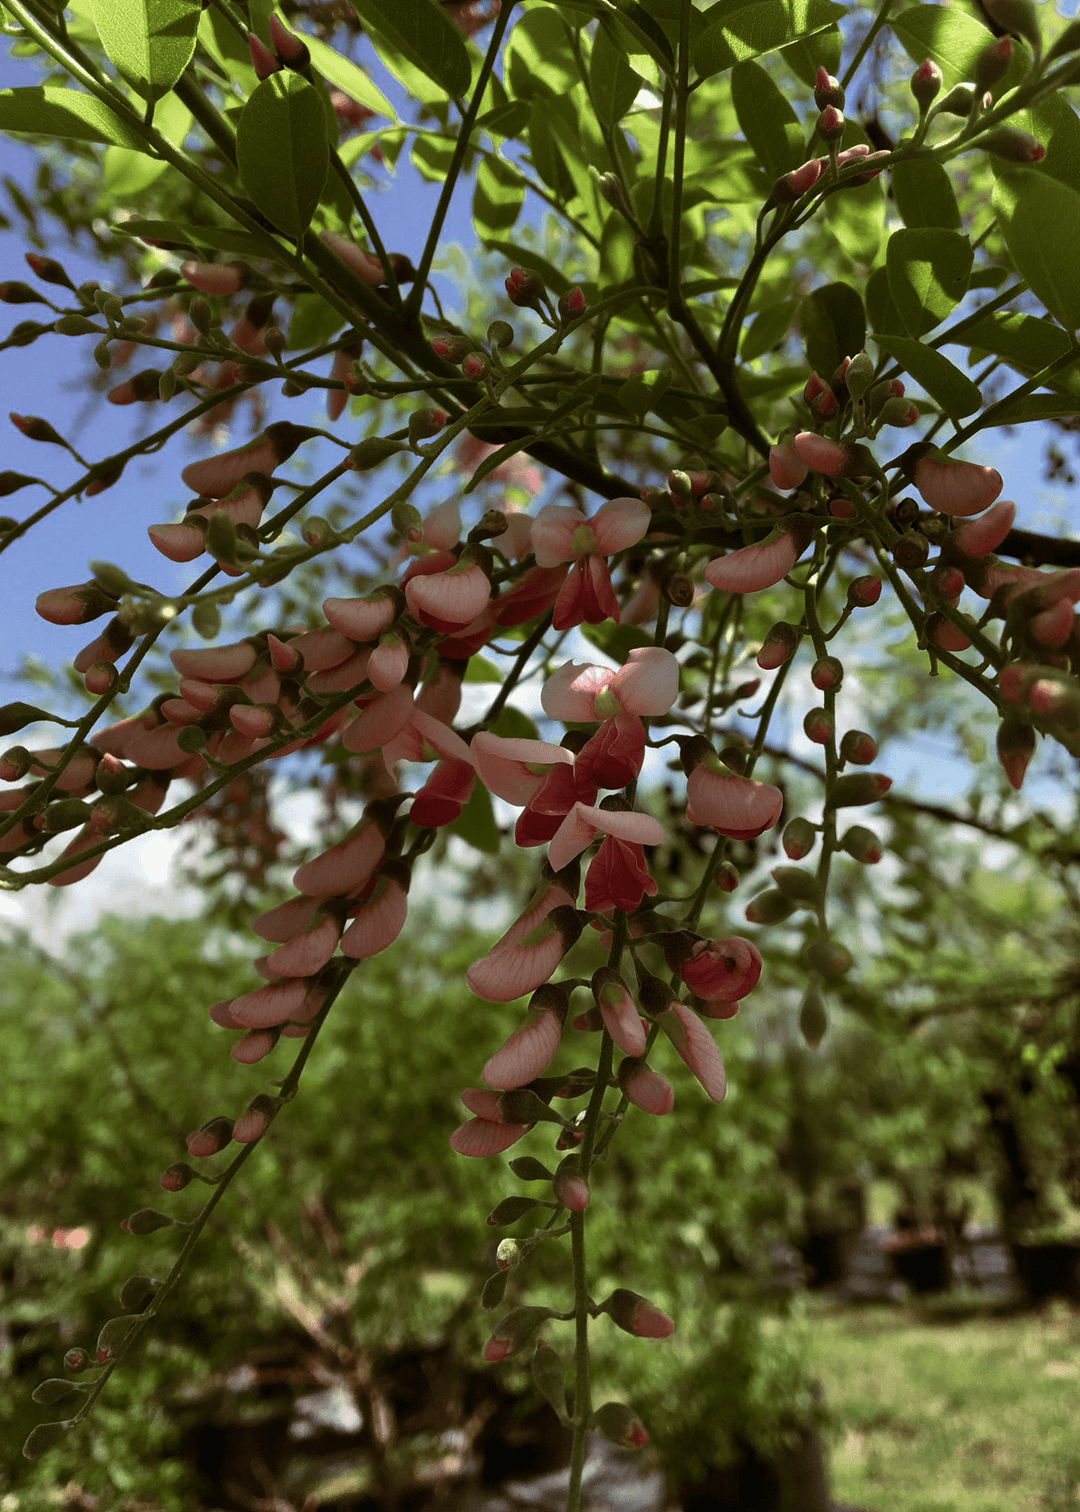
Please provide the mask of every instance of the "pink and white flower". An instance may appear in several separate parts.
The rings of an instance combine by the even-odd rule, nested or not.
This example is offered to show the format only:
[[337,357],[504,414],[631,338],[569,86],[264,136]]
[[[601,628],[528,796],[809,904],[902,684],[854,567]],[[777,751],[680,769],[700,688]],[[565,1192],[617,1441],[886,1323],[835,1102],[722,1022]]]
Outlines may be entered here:
[[607,501],[591,519],[572,506],[545,505],[533,521],[531,539],[538,568],[554,568],[563,563],[573,564],[555,602],[553,626],[558,631],[584,622],[594,624],[610,619],[618,623],[619,611],[605,558],[636,544],[647,532],[651,518],[650,510],[640,499],[622,498]]
[[705,579],[714,588],[731,593],[757,592],[781,582],[805,550],[813,536],[814,528],[805,515],[789,515],[783,519],[766,539],[751,546],[742,548],[709,562],[704,570]]
[[680,964],[680,975],[690,990],[709,1005],[705,1010],[708,1016],[720,1017],[724,1014],[708,1012],[712,1006],[736,1003],[747,995],[757,984],[762,968],[762,957],[753,943],[739,936],[713,941],[696,941],[690,957]]
[[536,740],[501,737],[488,732],[478,732],[473,738],[470,748],[477,775],[489,792],[516,806],[527,805],[545,782],[553,768],[562,765],[574,768],[575,759],[572,753],[563,747]]
[[699,1081],[711,1100],[718,1103],[723,1100],[726,1092],[726,1078],[720,1053],[708,1029],[699,1017],[687,1006],[676,1000],[656,1020],[673,1045],[680,1057]]
[[542,707],[550,717],[566,722],[598,722],[624,713],[647,717],[659,716],[669,711],[679,694],[679,665],[672,652],[655,646],[633,649],[626,664],[617,671],[589,664],[566,663],[547,679],[541,694]]
[[613,811],[576,802],[560,826],[549,847],[548,860],[554,871],[560,871],[585,850],[600,833],[631,845],[659,845],[664,839],[663,825],[650,815],[628,811]]
[[712,827],[720,834],[736,839],[754,839],[778,822],[783,806],[783,793],[774,786],[736,774],[715,756],[706,756],[694,769],[688,778],[686,816],[691,824]]
[[941,451],[932,450],[921,455],[908,475],[925,502],[933,510],[955,517],[965,517],[980,513],[997,499],[1003,485],[1001,475],[992,467],[955,459]]
[[341,939],[341,952],[350,959],[364,959],[380,953],[397,939],[406,922],[408,907],[404,870],[399,863],[393,863],[381,870],[361,893],[361,900],[350,911],[350,922]]
[[[573,906],[574,900],[566,889],[555,882],[544,886],[525,912],[507,931],[482,960],[474,964],[466,974],[469,986],[476,995],[489,1001],[507,1002],[531,992],[548,980],[565,954],[578,939],[582,926]],[[558,918],[550,917],[557,910]]]
[[414,565],[413,574],[405,583],[405,595],[411,614],[425,626],[443,632],[450,632],[468,625],[480,615],[490,600],[491,586],[487,576],[475,561],[463,557],[447,570],[426,571],[426,559],[420,557]]
[[525,1021],[487,1062],[481,1075],[489,1087],[501,1090],[510,1090],[526,1086],[542,1073],[553,1059],[558,1049],[567,1010],[568,994],[558,987],[542,986],[532,995]]

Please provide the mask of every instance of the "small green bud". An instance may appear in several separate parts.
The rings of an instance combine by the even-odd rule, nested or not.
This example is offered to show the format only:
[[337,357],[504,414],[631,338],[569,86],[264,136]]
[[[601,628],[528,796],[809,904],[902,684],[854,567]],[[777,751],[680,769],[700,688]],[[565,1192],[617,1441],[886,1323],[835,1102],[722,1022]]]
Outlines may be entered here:
[[800,1032],[811,1049],[817,1049],[828,1028],[828,1019],[821,991],[816,981],[812,981],[807,988],[800,1008],[799,1021]]

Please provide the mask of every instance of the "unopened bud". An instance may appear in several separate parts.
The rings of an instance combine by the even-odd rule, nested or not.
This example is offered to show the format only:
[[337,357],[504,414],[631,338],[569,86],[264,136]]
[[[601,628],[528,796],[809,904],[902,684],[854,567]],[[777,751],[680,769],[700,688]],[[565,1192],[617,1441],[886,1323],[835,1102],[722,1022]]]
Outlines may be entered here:
[[490,375],[491,367],[490,359],[483,352],[474,351],[467,354],[461,365],[464,376],[473,381],[479,381]]
[[803,723],[804,732],[812,742],[823,746],[829,743],[834,733],[834,720],[832,715],[823,708],[813,708],[806,713]]
[[906,570],[917,570],[924,566],[929,556],[929,542],[923,534],[916,530],[909,530],[900,536],[892,549],[893,559],[898,566]]
[[981,94],[1002,78],[1012,61],[1013,45],[1011,37],[1004,36],[996,39],[981,51],[976,60],[974,70],[974,85],[977,92]]
[[830,807],[864,806],[879,801],[892,785],[892,779],[880,773],[852,773],[838,777],[827,794]]
[[511,1309],[496,1327],[484,1350],[484,1360],[489,1363],[496,1363],[520,1351],[532,1343],[543,1326],[554,1314],[551,1308],[540,1306],[522,1306]]
[[806,869],[795,866],[778,866],[772,870],[771,875],[779,891],[787,898],[798,904],[816,907],[820,899],[820,887],[816,876]]
[[44,303],[48,302],[27,284],[21,281],[5,281],[0,283],[0,302],[9,304]]
[[593,1412],[589,1420],[589,1426],[602,1434],[607,1440],[625,1448],[641,1448],[649,1442],[649,1436],[637,1415],[625,1404],[612,1401],[604,1404]]
[[865,732],[857,730],[849,730],[844,733],[839,746],[840,760],[857,765],[869,765],[877,758],[877,744],[870,735]]
[[848,393],[853,401],[860,402],[872,385],[874,377],[874,364],[868,353],[863,349],[852,357],[848,363],[844,376]]
[[186,1137],[185,1143],[189,1154],[194,1158],[206,1158],[219,1152],[232,1140],[233,1120],[226,1117],[218,1117],[208,1121]]
[[80,1373],[89,1368],[92,1362],[86,1349],[81,1347],[75,1347],[65,1353],[63,1362],[65,1369],[72,1373]]
[[61,317],[53,323],[53,329],[56,333],[67,336],[79,336],[87,334],[101,334],[101,328],[95,324],[93,320],[79,314],[68,314]]
[[765,205],[766,209],[781,205],[793,203],[799,199],[815,185],[823,172],[825,159],[815,158],[775,180]]
[[940,112],[960,116],[966,116],[970,114],[977,95],[976,87],[969,83],[960,83],[953,87],[942,100],[938,108]]
[[566,324],[573,320],[577,319],[586,313],[587,305],[583,290],[578,287],[573,287],[559,296],[557,308],[561,323]]
[[1046,155],[1046,148],[1030,134],[1019,129],[1007,126],[1000,126],[984,134],[975,144],[1005,160],[1020,163],[1031,163],[1041,161]]
[[430,344],[435,355],[454,366],[460,365],[468,354],[475,349],[475,344],[470,338],[454,333],[447,333],[435,337]]
[[508,298],[516,307],[539,309],[546,293],[543,281],[539,274],[530,269],[515,266],[505,281],[505,287]]
[[745,915],[748,922],[763,925],[768,925],[783,922],[795,911],[797,904],[777,889],[768,889],[757,896],[746,906]]
[[909,83],[910,90],[920,108],[920,114],[925,112],[941,90],[943,82],[942,72],[938,65],[930,59],[926,59],[914,72]]
[[793,860],[800,860],[812,851],[816,843],[817,833],[814,826],[805,818],[799,816],[792,819],[785,828],[782,837],[782,845],[786,855]]
[[165,1214],[151,1208],[144,1208],[137,1211],[121,1222],[121,1227],[125,1232],[137,1236],[146,1235],[165,1227],[175,1226],[175,1220]]
[[490,347],[501,350],[511,346],[515,338],[514,328],[506,321],[501,319],[492,322],[489,326],[487,332],[487,340]]
[[821,113],[818,119],[816,128],[819,138],[828,145],[836,144],[842,139],[846,125],[845,118],[842,111],[834,105],[828,105]]
[[66,446],[63,439],[50,423],[40,417],[19,415],[13,412],[8,415],[12,423],[28,440]]
[[839,840],[839,848],[863,864],[877,864],[881,859],[883,852],[880,840],[874,833],[864,826],[850,826]]
[[500,1270],[509,1270],[519,1262],[523,1256],[523,1252],[519,1243],[515,1238],[507,1237],[500,1241],[496,1253],[496,1264]]
[[794,653],[798,645],[800,634],[796,627],[786,622],[779,622],[770,628],[756,659],[758,666],[764,670],[772,670],[786,663]]
[[919,418],[918,408],[910,399],[899,397],[889,397],[878,412],[875,422],[878,428],[889,426],[897,428],[906,428],[916,423]]
[[195,1171],[185,1162],[176,1162],[169,1166],[161,1175],[160,1184],[163,1189],[170,1192],[176,1192],[185,1188],[195,1177]]
[[668,602],[677,607],[684,608],[688,607],[694,602],[695,590],[693,582],[685,573],[674,572],[665,574],[661,582],[661,592]]
[[41,829],[47,834],[61,833],[84,824],[91,818],[93,811],[91,807],[80,799],[68,798],[49,805],[39,819]]
[[849,584],[847,592],[847,603],[853,607],[870,607],[879,600],[882,586],[881,579],[872,575],[867,575],[854,580]]
[[598,1311],[609,1316],[620,1329],[637,1337],[650,1338],[667,1338],[674,1332],[675,1326],[673,1320],[641,1295],[624,1288],[618,1288],[599,1306]]
[[350,451],[347,464],[350,469],[361,472],[372,469],[380,465],[390,457],[405,449],[403,442],[381,437],[370,437],[359,443]]
[[799,1028],[802,1036],[811,1049],[816,1049],[824,1037],[828,1027],[828,1019],[821,991],[817,983],[812,980],[807,989],[800,1008],[799,1019]]
[[737,888],[740,882],[740,875],[736,867],[729,861],[724,860],[717,869],[714,880],[718,888],[725,893],[731,893]]
[[121,1307],[130,1312],[138,1309],[160,1288],[160,1282],[151,1277],[138,1275],[133,1275],[126,1279],[120,1290],[118,1299]]
[[830,689],[839,689],[843,676],[843,666],[837,657],[825,656],[816,660],[811,669],[811,681],[816,688],[823,691]]
[[838,79],[828,73],[824,67],[818,66],[814,90],[814,102],[820,112],[830,105],[842,109],[845,103],[845,92]]
[[808,945],[803,952],[803,958],[810,969],[826,977],[834,977],[846,974],[854,963],[850,952],[838,942],[833,940],[822,940]]
[[53,258],[34,253],[24,253],[24,259],[37,277],[48,283],[64,287],[75,292],[75,286],[61,264]]

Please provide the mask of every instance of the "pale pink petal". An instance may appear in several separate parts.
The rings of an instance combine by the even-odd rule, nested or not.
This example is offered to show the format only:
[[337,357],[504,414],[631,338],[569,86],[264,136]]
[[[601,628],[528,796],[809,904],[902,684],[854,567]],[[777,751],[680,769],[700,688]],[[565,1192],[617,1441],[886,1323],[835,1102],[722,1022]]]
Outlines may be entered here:
[[471,1113],[488,1121],[498,1123],[504,1121],[500,1105],[500,1091],[483,1088],[465,1088],[460,1095],[461,1101]]
[[616,1046],[626,1054],[635,1057],[643,1055],[646,1048],[646,1032],[639,1013],[628,993],[624,993],[619,1001],[612,1004],[606,1001],[607,994],[602,994],[598,1006],[606,1028]]
[[230,683],[239,682],[250,672],[256,661],[256,649],[246,641],[231,645],[205,648],[179,649],[172,651],[170,658],[178,673],[183,677],[188,677],[211,683]]
[[998,501],[984,514],[957,528],[950,538],[950,545],[954,545],[968,557],[975,558],[983,556],[997,549],[1013,526],[1016,506],[1012,501]]
[[252,1030],[247,1033],[230,1048],[230,1056],[236,1063],[245,1065],[256,1064],[268,1055],[275,1047],[280,1036],[276,1028],[262,1030]]
[[773,482],[777,488],[787,491],[797,488],[805,481],[809,469],[797,452],[792,441],[788,439],[779,442],[769,449],[769,470]]
[[540,937],[536,942],[495,950],[468,970],[466,977],[469,986],[476,996],[492,1002],[509,1002],[530,993],[549,980],[565,953],[562,937],[554,926],[539,925],[537,933]]
[[680,1002],[676,1002],[659,1019],[660,1025],[687,1066],[697,1078],[710,1098],[717,1103],[723,1100],[726,1090],[726,1078],[720,1053],[707,1027],[693,1011]]
[[387,691],[401,684],[408,669],[409,657],[409,648],[406,643],[391,636],[372,651],[368,661],[367,674],[374,687],[382,691]]
[[482,1076],[488,1086],[502,1090],[508,1090],[525,1086],[544,1071],[556,1054],[560,1042],[562,1025],[558,1015],[550,1008],[530,1012],[525,1022],[488,1061],[483,1069]]
[[669,1082],[661,1075],[643,1063],[624,1076],[620,1066],[619,1082],[622,1090],[629,1101],[643,1110],[655,1116],[663,1116],[671,1112],[674,1105],[674,1094]]
[[1072,603],[1066,598],[1061,598],[1058,602],[1034,617],[1030,623],[1030,632],[1040,644],[1053,648],[1058,648],[1064,645],[1071,635],[1075,618]]
[[183,752],[177,743],[177,729],[166,723],[152,730],[135,735],[129,743],[127,755],[134,764],[150,771],[163,771],[172,769],[188,759],[188,753]]
[[387,744],[410,723],[414,715],[412,688],[402,685],[377,696],[363,709],[362,713],[345,728],[342,735],[342,744],[347,750],[358,753],[377,749]]
[[357,833],[298,868],[292,881],[298,891],[313,897],[347,896],[362,887],[370,878],[382,858],[385,846],[383,836],[374,824],[364,823]]
[[431,546],[438,550],[450,550],[457,544],[461,534],[461,519],[458,501],[452,498],[435,507],[424,520],[422,529],[423,539]]
[[379,259],[340,234],[329,231],[322,231],[320,237],[330,250],[370,288],[378,288],[384,281],[384,276]]
[[549,845],[548,859],[553,870],[560,871],[591,844],[596,835],[596,825],[591,817],[600,811],[577,801],[564,818]]
[[597,699],[596,708],[606,716],[622,712],[643,716],[658,716],[668,712],[678,697],[679,687],[679,664],[671,652],[661,647],[650,646],[632,649],[626,664],[616,674],[610,685],[610,693],[614,695],[619,707],[612,709],[603,708],[604,694]]
[[338,922],[329,917],[324,917],[307,930],[298,934],[265,957],[266,964],[276,976],[293,978],[314,976],[334,955],[341,931]]
[[[99,855],[73,865],[48,879],[48,885],[55,887],[64,887],[82,880],[98,866],[103,857]],[[87,826],[68,845],[61,854],[61,859],[78,856],[87,849],[99,843],[102,837],[98,832],[92,832]]]
[[531,1127],[492,1123],[480,1118],[474,1118],[458,1128],[450,1137],[451,1148],[457,1153],[464,1156],[484,1157],[500,1153],[511,1146]]
[[267,1028],[280,1024],[293,1017],[302,1004],[307,992],[307,984],[302,980],[290,980],[274,983],[232,1000],[229,1009],[230,1015],[236,1023],[249,1028]]
[[203,531],[194,526],[179,523],[155,525],[148,528],[148,534],[153,545],[172,562],[182,563],[192,561],[206,550],[206,539]]
[[790,533],[780,532],[761,543],[740,549],[709,562],[704,570],[705,579],[714,588],[731,593],[743,593],[756,592],[774,585],[782,580],[794,565],[799,553],[795,539]]
[[686,817],[691,824],[713,827],[720,833],[733,838],[747,839],[754,838],[777,823],[783,806],[783,794],[777,787],[726,771],[714,771],[703,761],[691,774],[687,783]]
[[366,646],[360,648],[338,665],[321,672],[310,674],[306,679],[306,686],[312,693],[320,695],[347,691],[353,688],[357,688],[366,680],[370,650]]
[[405,595],[411,613],[425,625],[438,630],[447,631],[467,625],[479,615],[491,599],[491,586],[489,580],[477,563],[462,561],[448,571],[411,577],[405,585]]
[[805,431],[796,434],[793,444],[798,457],[810,470],[833,476],[839,475],[850,461],[849,447],[813,432]]
[[612,683],[616,675],[613,670],[588,664],[578,664],[571,661],[559,668],[545,682],[541,695],[542,707],[549,717],[566,722],[594,722],[604,717],[596,712],[596,697]]
[[627,497],[606,501],[590,521],[600,554],[608,556],[618,553],[641,540],[648,531],[651,521],[651,510],[639,499]]
[[332,627],[356,642],[374,641],[394,622],[398,612],[394,597],[388,593],[365,598],[329,598],[323,601],[323,612]]
[[221,1027],[234,1030],[245,1027],[232,1017],[231,1010],[232,999],[212,1004],[208,1010],[208,1015],[213,1023]]
[[996,500],[1003,486],[1000,474],[993,467],[957,460],[940,454],[922,456],[915,466],[912,479],[916,488],[930,509],[956,517],[964,517],[980,513]]
[[507,514],[507,530],[494,539],[492,543],[502,555],[512,562],[520,562],[532,551],[532,518],[524,513],[518,512]]
[[412,717],[412,725],[422,738],[423,745],[420,760],[427,761],[437,759],[463,761],[472,767],[473,759],[469,745],[448,726],[420,708],[415,708]]
[[267,475],[272,473],[280,459],[272,440],[264,434],[256,437],[245,446],[189,465],[183,469],[181,476],[186,486],[198,495],[210,498],[219,498],[228,494],[237,486],[248,472],[258,472]]
[[251,927],[261,938],[274,943],[285,943],[308,927],[314,919],[319,905],[317,899],[299,895],[257,917]]
[[289,649],[301,657],[305,671],[315,673],[338,667],[358,651],[354,641],[338,630],[332,628],[308,631],[294,637],[289,642]]
[[341,938],[341,952],[351,959],[364,959],[379,953],[397,939],[406,921],[408,909],[407,895],[402,887],[391,878],[380,877],[375,892],[370,899],[363,901],[353,912],[352,921]]
[[575,554],[573,543],[575,532],[588,525],[587,517],[579,510],[571,506],[551,504],[543,507],[532,521],[531,530],[532,547],[538,568],[552,568],[572,560]]
[[516,806],[527,804],[545,780],[552,765],[574,765],[574,756],[567,749],[537,740],[503,738],[487,732],[479,732],[473,738],[470,748],[477,775],[488,791]]

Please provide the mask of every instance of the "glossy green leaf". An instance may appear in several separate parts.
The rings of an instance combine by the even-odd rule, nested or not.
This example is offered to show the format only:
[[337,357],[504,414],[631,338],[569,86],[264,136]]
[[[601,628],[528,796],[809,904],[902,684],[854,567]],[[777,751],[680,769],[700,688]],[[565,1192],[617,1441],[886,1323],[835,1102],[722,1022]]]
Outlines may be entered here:
[[168,221],[133,218],[116,224],[113,229],[116,234],[135,237],[153,242],[171,243],[183,247],[204,247],[250,257],[271,257],[278,248],[268,235],[264,240],[248,232],[231,228],[208,226]]
[[1080,397],[1068,394],[1028,394],[1011,401],[1006,400],[1001,409],[995,409],[995,423],[1002,426],[1007,425],[1041,422],[1060,419],[1076,419],[1080,414]]
[[844,357],[854,355],[864,347],[866,338],[865,315],[861,298],[855,289],[845,283],[834,282],[814,291],[799,303],[798,326],[803,339],[810,367],[828,382]]
[[505,77],[510,94],[519,99],[532,100],[538,96],[551,97],[567,93],[580,80],[580,70],[568,40],[565,22],[553,8],[545,6],[526,11],[514,26],[505,56]]
[[300,294],[295,300],[289,324],[287,339],[289,349],[293,351],[309,350],[324,344],[340,331],[346,322],[342,314],[320,296],[313,294]]
[[867,313],[871,328],[876,333],[904,335],[904,324],[890,290],[886,268],[880,267],[875,269],[867,282],[865,296]]
[[643,6],[635,0],[614,0],[621,20],[644,51],[666,73],[674,68],[674,57],[670,42],[662,28]]
[[625,116],[633,105],[643,82],[628,64],[625,32],[610,24],[606,25],[602,22],[596,32],[589,64],[589,81],[590,95],[599,121],[606,126],[613,126]]
[[[972,79],[979,54],[994,40],[993,34],[970,15],[953,5],[919,4],[889,18],[889,24],[916,67],[928,58],[941,67],[946,91],[959,82]],[[1020,81],[1031,65],[1031,55],[1023,45],[1015,44],[1012,62],[1004,76],[994,87],[995,100]]]
[[782,49],[780,55],[802,83],[810,90],[814,88],[818,67],[824,67],[829,74],[838,75],[842,49],[842,40],[838,27],[834,25],[793,42]]
[[[1060,180],[1080,193],[1080,120],[1063,92],[1056,93],[1041,101],[1034,109],[1020,111],[1010,118],[1009,124],[1030,132],[1045,149],[1045,157],[1039,162],[1038,172]],[[1013,165],[1000,168],[1001,172],[1012,171]],[[991,157],[991,164],[996,166],[1002,160]]]
[[910,337],[875,335],[876,343],[898,362],[901,366],[950,417],[955,418],[973,413],[981,407],[981,394],[976,385],[940,352]]
[[490,732],[508,739],[539,739],[539,734],[535,722],[514,706],[508,705],[503,708],[495,722],[490,728]]
[[[956,340],[968,347],[1000,356],[1012,367],[1025,376],[1030,376],[1048,366],[1066,354],[1070,348],[1069,338],[1060,327],[1048,320],[1013,312],[1000,311],[987,316],[960,332]],[[1069,382],[1059,375],[1053,381],[1055,386],[1072,388],[1076,380]]]
[[244,106],[237,133],[237,164],[244,188],[261,212],[285,234],[298,239],[308,227],[318,205],[329,166],[329,151],[321,103],[313,86],[293,72],[279,72],[262,81]]
[[[101,183],[102,209],[108,201],[108,210],[113,211],[117,197],[129,203],[165,172],[170,165],[163,159],[156,159],[123,147],[110,146],[103,155]],[[191,126],[192,116],[190,109],[173,93],[163,99],[155,112],[154,127],[175,146],[181,146]]]
[[149,102],[156,102],[171,90],[185,71],[194,53],[202,8],[200,0],[93,0],[93,18],[100,40],[110,61],[141,98]]
[[929,227],[897,231],[890,239],[886,256],[886,266],[890,291],[909,336],[921,336],[936,326],[950,314],[967,290],[973,256],[970,241],[958,232]]
[[1012,260],[1032,291],[1068,332],[1080,328],[1080,278],[1077,274],[1076,248],[1080,245],[1080,195],[1064,183],[1032,169],[1019,169],[1000,176],[993,192],[993,208]]
[[316,37],[305,32],[304,41],[310,52],[312,65],[328,82],[359,103],[392,120],[398,119],[394,107],[370,79],[366,71]]
[[897,209],[907,228],[937,227],[958,231],[961,227],[961,217],[949,173],[943,165],[932,159],[907,159],[896,162],[889,172]]
[[455,148],[455,143],[451,138],[434,135],[417,135],[410,154],[411,160],[424,179],[441,185],[447,177]]
[[504,673],[490,661],[479,655],[473,655],[468,662],[463,682],[476,684],[489,683],[501,684],[504,679]]
[[533,99],[529,136],[529,149],[534,168],[541,179],[563,201],[568,202],[576,196],[576,187],[551,128],[549,98],[539,97]]
[[524,201],[525,193],[520,174],[509,164],[500,159],[485,157],[477,169],[472,208],[474,224],[481,241],[505,234],[516,222]]
[[484,854],[496,854],[500,847],[500,832],[495,821],[489,794],[481,783],[476,782],[469,799],[458,818],[448,827],[450,831]]
[[661,402],[673,380],[673,372],[669,369],[637,374],[626,380],[617,391],[616,400],[619,408],[626,414],[641,418]]
[[461,34],[436,0],[353,0],[354,7],[366,29],[381,37],[425,74],[453,99],[463,96],[469,88],[472,70],[468,52]]
[[797,305],[796,299],[771,301],[762,308],[745,331],[741,342],[740,355],[742,362],[751,361],[778,347],[786,337],[794,321]]
[[885,202],[880,179],[874,179],[868,184],[847,188],[828,197],[825,202],[825,221],[843,252],[855,263],[867,266],[875,262],[885,230]]
[[0,130],[12,133],[47,136],[52,138],[71,139],[122,146],[144,153],[151,153],[149,145],[134,128],[95,97],[72,88],[46,85],[0,90]]
[[531,114],[528,103],[523,100],[512,100],[504,103],[483,114],[478,118],[477,125],[493,134],[510,138],[518,137],[528,125]]
[[692,44],[691,57],[700,76],[707,77],[731,67],[736,63],[773,51],[810,34],[834,25],[844,13],[844,7],[829,0],[720,0],[702,15],[701,30]]
[[748,60],[736,64],[731,74],[731,96],[741,130],[770,179],[776,179],[804,160],[805,135],[794,110],[771,76],[757,63]]

